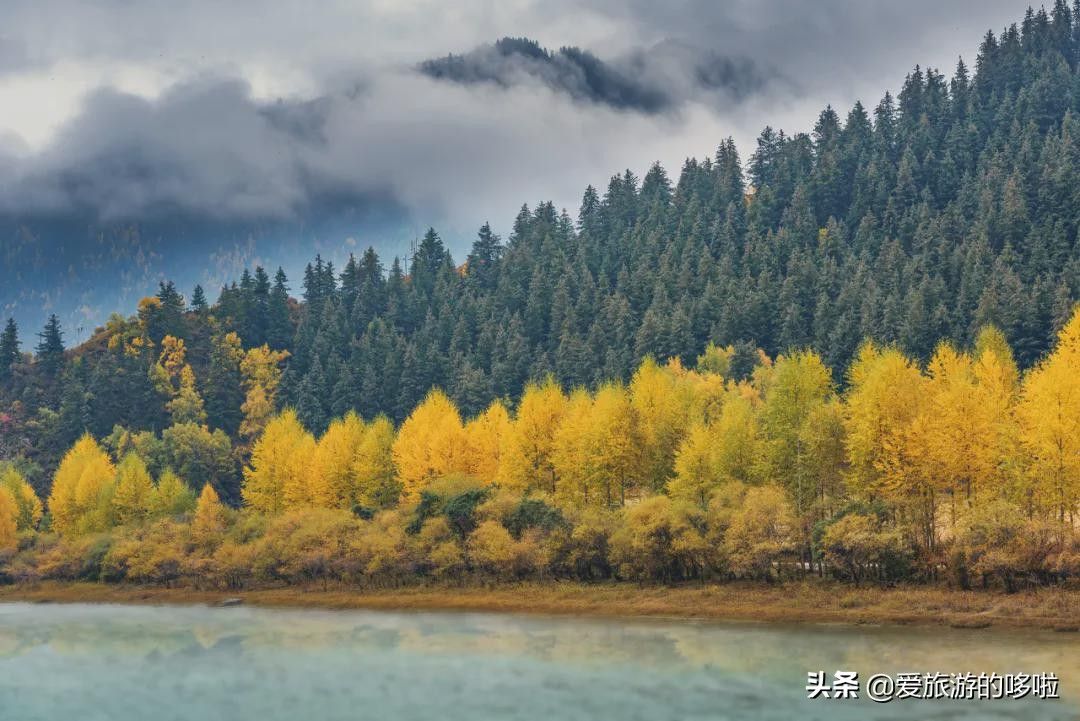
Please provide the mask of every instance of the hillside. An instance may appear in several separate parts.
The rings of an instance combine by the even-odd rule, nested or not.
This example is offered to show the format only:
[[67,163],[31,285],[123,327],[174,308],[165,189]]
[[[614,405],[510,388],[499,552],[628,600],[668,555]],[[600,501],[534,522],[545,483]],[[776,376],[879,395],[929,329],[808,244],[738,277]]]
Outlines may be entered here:
[[[1046,353],[1080,293],[1080,250],[1077,243],[1080,33],[1074,16],[1060,0],[1051,12],[1030,12],[1021,24],[985,37],[971,71],[962,61],[949,78],[934,69],[915,67],[896,97],[887,94],[871,108],[824,109],[811,131],[789,134],[766,127],[745,164],[731,141],[721,142],[713,158],[686,161],[675,178],[656,165],[639,177],[629,171],[615,175],[605,189],[587,188],[574,217],[545,202],[519,210],[510,237],[500,240],[485,225],[467,257],[452,259],[434,230],[403,263],[367,253],[340,268],[315,259],[303,277],[291,279],[300,303],[287,299],[289,284],[260,270],[246,275],[211,306],[195,306],[168,287],[135,318],[114,320],[86,344],[59,356],[59,337],[31,358],[0,346],[0,400],[5,426],[3,455],[29,458],[42,488],[61,454],[85,429],[102,438],[116,427],[159,432],[168,426],[170,393],[152,380],[166,334],[185,340],[197,394],[205,401],[208,425],[240,443],[242,377],[226,334],[235,330],[244,349],[264,344],[289,352],[275,405],[295,406],[302,422],[315,433],[351,408],[367,419],[383,413],[398,423],[436,386],[444,388],[466,416],[476,415],[494,398],[518,399],[526,382],[552,375],[564,389],[627,379],[643,357],[695,359],[709,342],[734,348],[732,378],[746,378],[762,350],[772,358],[791,349],[816,348],[839,384],[863,340],[895,345],[924,363],[942,339],[969,348],[981,326],[1001,328],[1024,369]],[[29,328],[18,329],[23,353],[35,345]]]

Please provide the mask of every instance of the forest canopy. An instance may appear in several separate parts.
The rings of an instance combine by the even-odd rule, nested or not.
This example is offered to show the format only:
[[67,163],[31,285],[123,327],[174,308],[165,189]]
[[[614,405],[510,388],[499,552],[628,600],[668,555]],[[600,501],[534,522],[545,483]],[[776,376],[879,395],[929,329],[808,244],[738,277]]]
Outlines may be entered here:
[[[824,109],[809,133],[764,129],[745,163],[729,138],[708,159],[687,159],[674,181],[658,163],[640,178],[629,170],[585,191],[575,217],[547,202],[521,207],[505,240],[484,223],[466,257],[454,260],[435,228],[427,231],[408,258],[385,261],[370,248],[338,269],[317,256],[306,269],[296,299],[284,272],[255,267],[210,300],[200,286],[186,297],[168,280],[129,317],[116,314],[83,345],[68,349],[55,316],[29,345],[13,320],[0,333],[0,455],[8,479],[0,496],[0,533],[9,549],[60,548],[136,548],[150,533],[171,549],[193,542],[196,527],[236,535],[234,554],[275,529],[299,532],[309,522],[405,544],[441,518],[424,553],[449,567],[491,568],[543,518],[545,539],[558,531],[592,538],[588,573],[624,573],[657,532],[713,554],[724,547],[724,573],[768,576],[783,553],[806,564],[828,558],[854,580],[867,573],[931,574],[948,551],[1013,584],[1017,558],[1036,558],[1023,573],[1046,580],[1071,573],[1078,476],[1075,303],[1079,297],[1080,9],[1059,1],[982,41],[972,70],[961,60],[950,76],[918,65],[872,108]],[[668,579],[706,574],[703,557],[674,562],[668,550],[644,576]],[[487,550],[473,556],[469,543],[477,533]]]
[[552,379],[528,386],[513,412],[498,399],[478,414],[466,417],[443,391],[434,388],[397,429],[384,415],[367,421],[350,410],[316,436],[290,407],[265,419],[243,468],[239,511],[223,503],[222,477],[205,479],[199,495],[160,459],[171,441],[118,429],[101,443],[86,433],[66,452],[55,474],[44,517],[40,500],[14,464],[0,472],[0,549],[9,577],[193,582],[232,588],[255,582],[347,581],[379,584],[468,575],[505,580],[539,577],[614,578],[653,581],[804,575],[812,569],[854,581],[935,580],[945,573],[964,588],[977,578],[1007,587],[1065,581],[1080,574],[1080,540],[1075,525],[1080,504],[1080,310],[1075,312],[1050,356],[1022,375],[1000,330],[987,326],[968,350],[941,342],[925,370],[898,350],[866,342],[857,354],[841,393],[818,353],[803,350],[772,360],[761,352],[746,380],[733,376],[734,347],[708,346],[691,370],[674,357],[662,365],[648,356],[626,384],[616,381],[566,392]]

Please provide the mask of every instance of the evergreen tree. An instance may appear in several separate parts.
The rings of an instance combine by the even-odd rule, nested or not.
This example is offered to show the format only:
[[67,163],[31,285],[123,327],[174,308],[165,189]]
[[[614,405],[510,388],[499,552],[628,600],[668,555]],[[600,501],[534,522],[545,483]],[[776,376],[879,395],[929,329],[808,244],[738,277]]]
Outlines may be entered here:
[[450,262],[450,256],[439,236],[433,228],[429,228],[425,234],[412,258],[410,267],[411,287],[415,292],[424,297],[430,297],[434,290],[437,280],[449,270]]
[[208,310],[208,303],[206,299],[204,291],[201,285],[197,284],[193,290],[191,301],[191,307],[194,312],[201,316],[206,314]]
[[18,361],[20,357],[17,324],[13,318],[9,318],[0,334],[0,383],[11,378],[12,368]]
[[[920,364],[932,360],[942,339],[966,348],[986,322],[1000,326],[1024,371],[1044,359],[1080,296],[1080,242],[1075,208],[1080,200],[1080,120],[1074,100],[1080,29],[1075,13],[1058,0],[1048,12],[1033,11],[1024,24],[985,36],[973,65],[958,62],[951,78],[919,66],[906,75],[899,93],[846,111],[826,106],[806,133],[764,128],[744,169],[733,140],[722,139],[711,157],[686,160],[677,177],[654,163],[640,181],[632,171],[617,173],[602,189],[586,188],[575,222],[549,202],[520,206],[504,244],[488,224],[482,225],[459,273],[436,229],[428,229],[403,268],[400,258],[383,263],[371,247],[347,261],[340,272],[318,255],[304,271],[302,300],[291,300],[285,276],[255,268],[224,287],[216,304],[206,310],[198,288],[187,313],[174,286],[164,281],[155,297],[140,302],[137,319],[114,318],[77,353],[85,365],[78,378],[89,398],[92,432],[107,435],[117,423],[135,430],[160,430],[169,420],[164,397],[147,381],[166,335],[183,339],[210,425],[249,442],[280,406],[298,404],[315,431],[348,409],[403,421],[434,386],[441,387],[470,415],[494,397],[519,398],[528,382],[552,374],[561,384],[594,389],[606,381],[628,381],[644,356],[690,362],[711,343],[732,349],[729,371],[737,380],[768,372],[762,353],[772,358],[813,347],[842,386],[864,340],[892,345]],[[61,449],[49,448],[50,409],[59,409],[65,356],[57,322],[52,340],[38,345],[38,362],[13,377],[18,345],[0,338],[0,408],[18,403],[16,435],[30,439],[26,453],[51,468]],[[239,371],[234,349],[225,353],[221,338],[234,330],[254,369],[274,366],[273,388]]]
[[231,436],[237,436],[243,416],[241,408],[244,400],[244,392],[242,387],[241,364],[243,353],[239,337],[234,333],[219,333],[212,340],[209,366],[203,392],[208,423],[211,428],[221,429]]
[[300,384],[296,407],[297,419],[312,433],[321,434],[329,424],[330,414],[328,406],[329,392],[321,360],[316,357],[312,364],[310,369]]
[[283,270],[279,267],[275,275],[274,283],[267,302],[266,341],[271,348],[279,350],[288,348],[291,344],[293,337],[293,329],[290,317],[287,277]]
[[36,348],[35,360],[47,377],[56,377],[63,366],[65,349],[63,343],[63,335],[58,318],[55,314],[51,314],[42,332],[38,334],[39,342]]
[[503,249],[499,237],[493,233],[489,223],[485,223],[480,229],[466,261],[467,275],[469,283],[478,289],[487,290],[493,288],[496,277],[496,265],[501,257]]
[[164,281],[159,284],[159,290],[156,297],[160,303],[158,310],[157,321],[154,328],[150,329],[150,337],[155,343],[159,343],[164,336],[169,335],[179,338],[187,338],[184,320],[185,302],[183,297],[176,289],[175,284],[171,281]]

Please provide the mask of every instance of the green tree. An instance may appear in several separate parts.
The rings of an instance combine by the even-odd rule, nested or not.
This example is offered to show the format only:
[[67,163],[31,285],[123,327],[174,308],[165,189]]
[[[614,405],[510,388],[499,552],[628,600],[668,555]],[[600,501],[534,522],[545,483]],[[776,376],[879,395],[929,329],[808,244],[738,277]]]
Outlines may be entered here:
[[63,335],[57,315],[51,314],[42,332],[38,334],[39,342],[37,346],[35,358],[38,365],[47,376],[56,377],[64,365],[64,354]]
[[13,318],[9,318],[0,334],[0,383],[11,379],[13,365],[17,363],[20,357],[17,324]]

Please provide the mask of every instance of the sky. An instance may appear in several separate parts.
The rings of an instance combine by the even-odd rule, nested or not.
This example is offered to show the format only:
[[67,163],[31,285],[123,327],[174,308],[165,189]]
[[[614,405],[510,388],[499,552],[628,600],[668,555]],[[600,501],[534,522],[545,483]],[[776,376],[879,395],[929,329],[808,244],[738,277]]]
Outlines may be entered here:
[[[145,219],[169,212],[231,222],[294,218],[339,201],[396,204],[419,230],[433,224],[450,237],[467,237],[486,219],[505,234],[519,205],[549,199],[574,212],[586,183],[603,187],[611,175],[627,167],[641,175],[657,159],[675,176],[685,157],[709,155],[730,134],[746,159],[765,124],[791,131],[807,130],[826,103],[844,113],[857,98],[872,106],[886,89],[895,90],[916,62],[951,73],[961,54],[971,65],[982,34],[1021,19],[1025,4],[1000,0],[929,1],[641,0],[491,0],[449,3],[442,0],[233,0],[5,0],[0,50],[0,214],[90,214],[104,221]],[[548,49],[576,46],[600,59],[602,87],[582,74],[582,64],[558,53],[551,63],[498,54],[490,44],[503,36],[527,36]],[[419,63],[453,53],[466,59],[456,73],[423,72]]]

